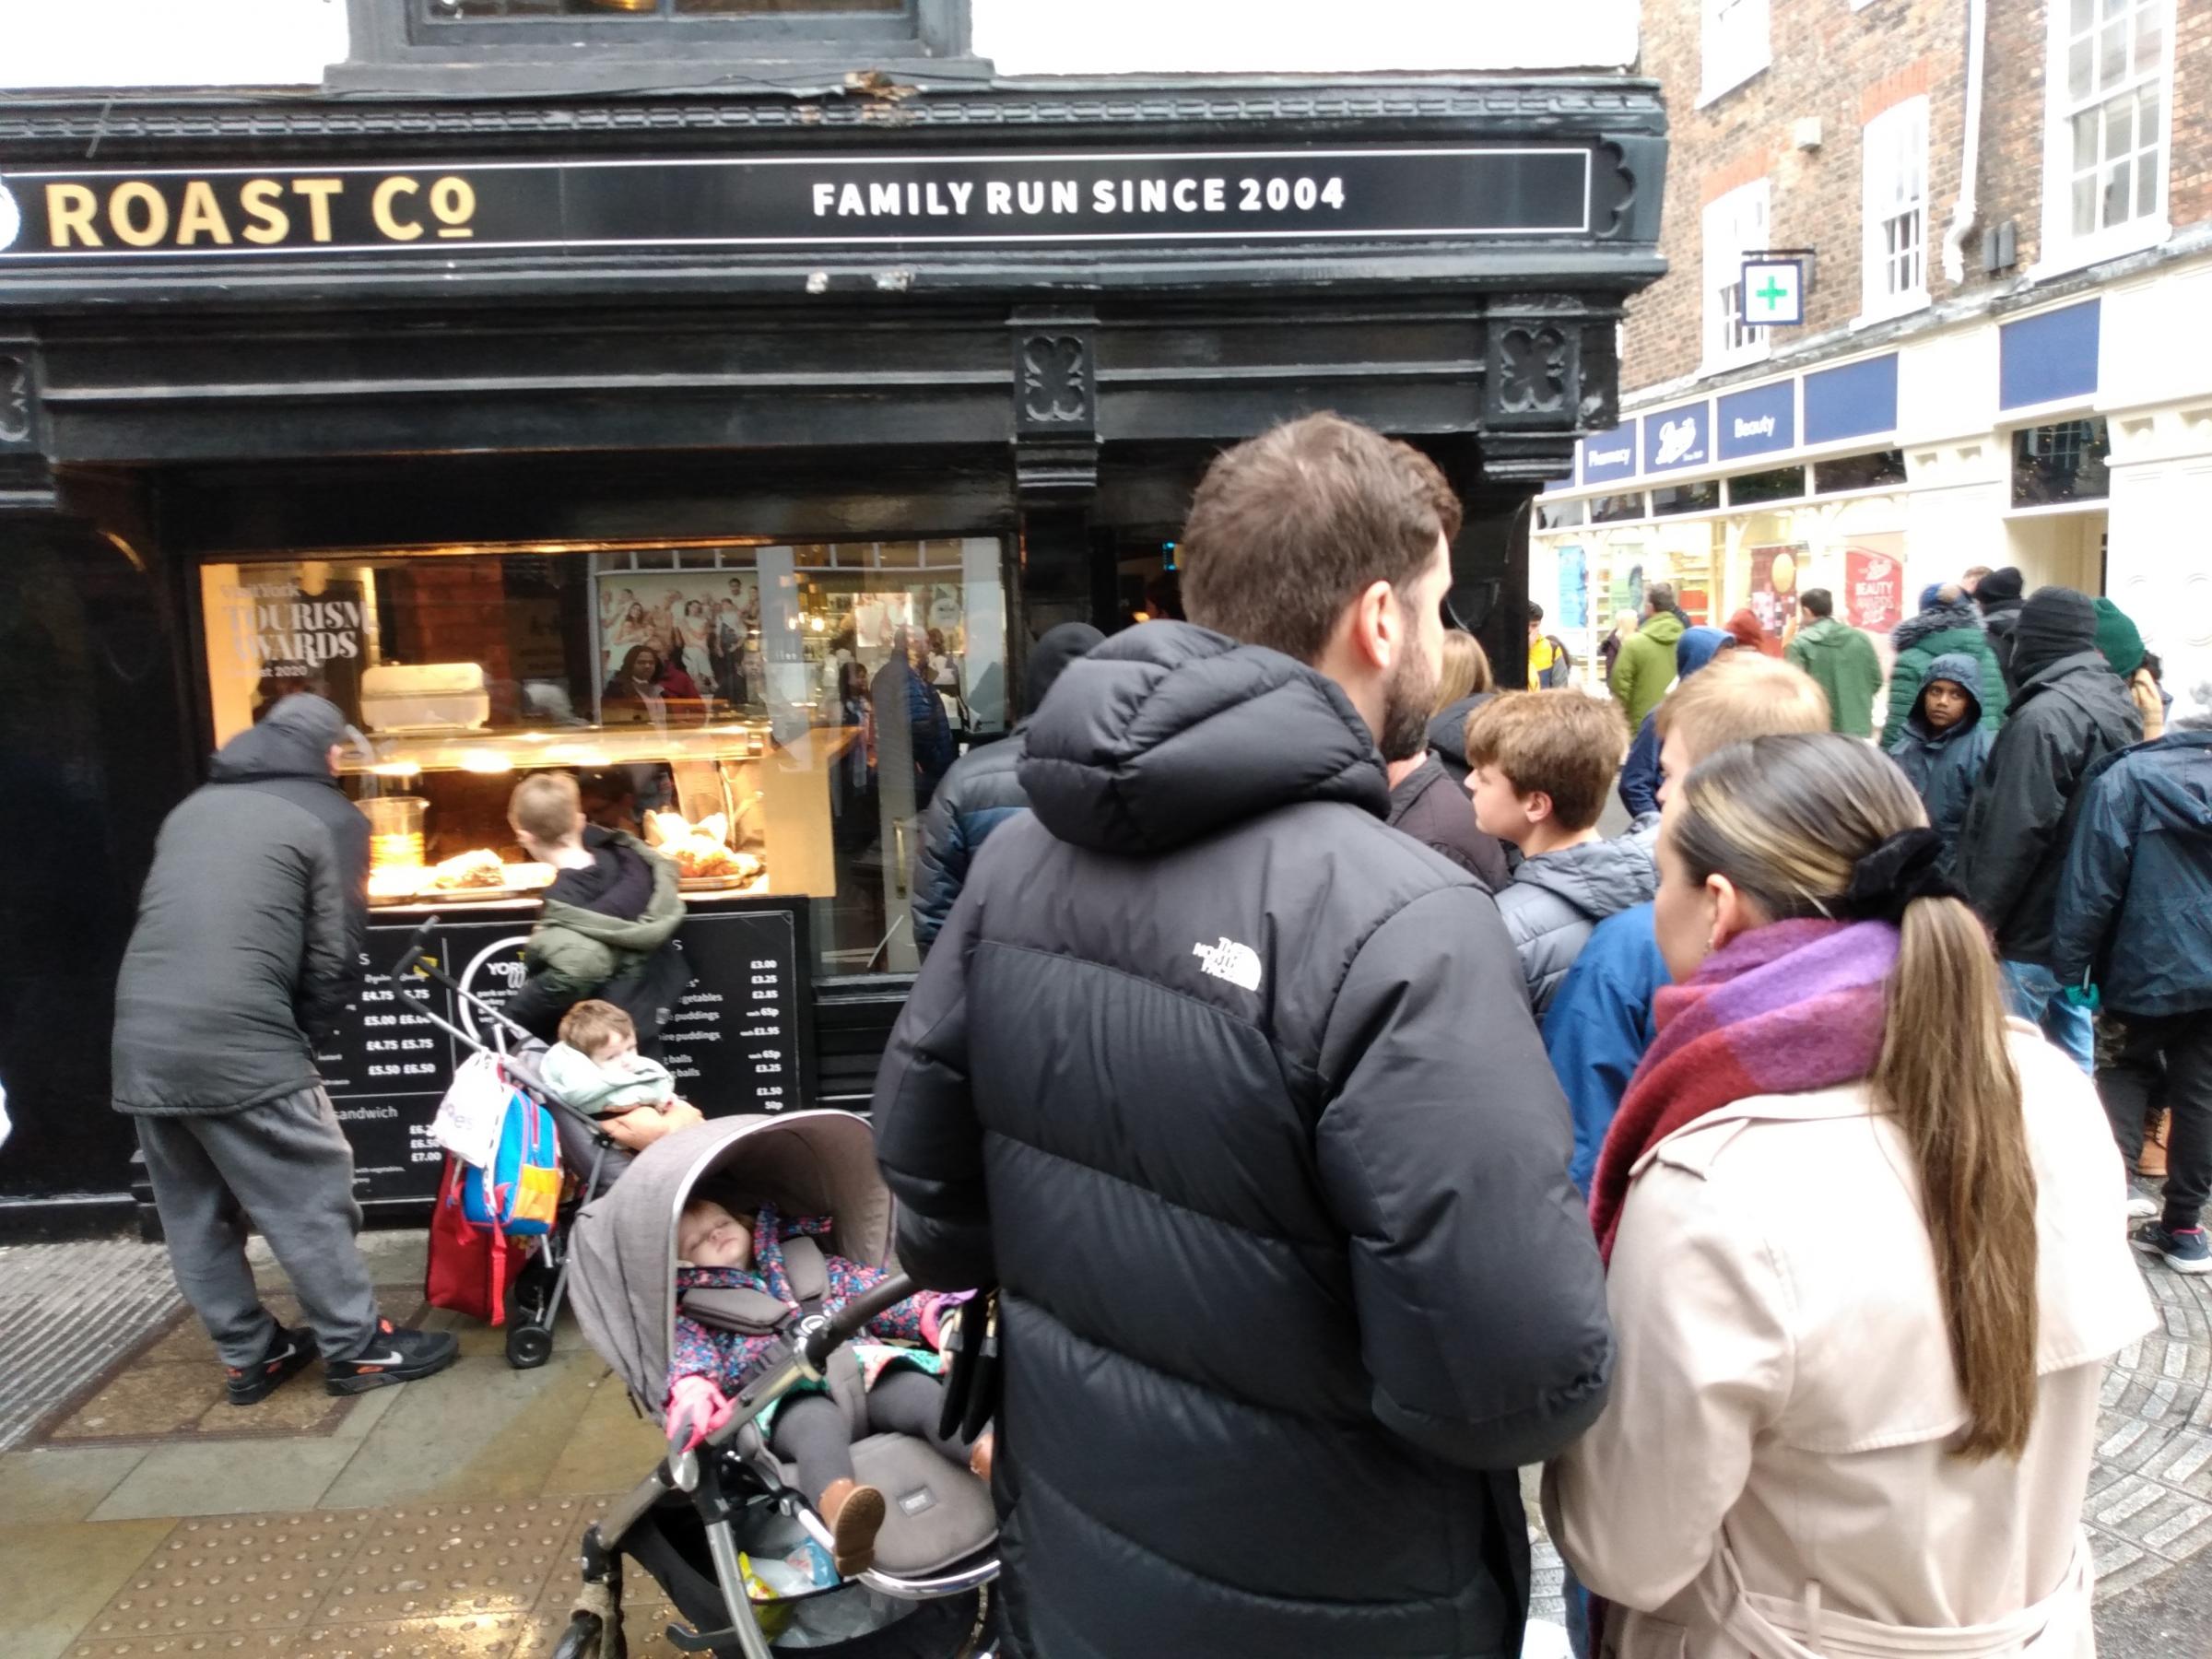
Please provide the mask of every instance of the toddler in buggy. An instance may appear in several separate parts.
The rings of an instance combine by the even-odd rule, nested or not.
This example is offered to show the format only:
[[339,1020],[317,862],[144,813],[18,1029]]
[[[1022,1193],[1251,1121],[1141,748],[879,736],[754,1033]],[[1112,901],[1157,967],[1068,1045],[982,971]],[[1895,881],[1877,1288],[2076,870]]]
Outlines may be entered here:
[[[688,1425],[693,1446],[734,1409],[724,1390],[738,1390],[770,1361],[779,1344],[767,1329],[806,1309],[834,1313],[889,1278],[888,1274],[821,1251],[816,1241],[834,1233],[832,1217],[781,1218],[771,1205],[742,1218],[711,1198],[693,1197],[679,1217],[677,1338],[670,1369],[668,1422]],[[952,1298],[924,1291],[874,1315],[861,1334],[886,1341],[855,1343],[851,1352],[861,1372],[866,1429],[919,1437],[987,1482],[992,1442],[988,1430],[972,1443],[939,1431],[944,1405],[937,1345],[940,1312]],[[832,1394],[818,1389],[794,1394],[761,1416],[773,1452],[797,1467],[799,1488],[832,1532],[831,1553],[838,1574],[851,1578],[872,1564],[875,1541],[888,1510],[882,1491],[858,1482],[852,1454],[853,1426]]]
[[704,1121],[697,1108],[676,1097],[673,1076],[664,1065],[639,1053],[635,1023],[628,1012],[604,1000],[585,999],[571,1006],[559,1023],[557,1041],[537,1059],[539,1074],[546,1087],[573,1110],[588,1116],[618,1145],[635,1153],[663,1135]]
[[[914,1297],[912,1281],[888,1275],[892,1202],[877,1173],[869,1125],[849,1112],[809,1111],[714,1120],[657,1141],[578,1217],[573,1234],[572,1300],[586,1338],[623,1380],[637,1405],[671,1429],[668,1454],[585,1535],[577,1609],[556,1659],[617,1659],[621,1574],[626,1559],[646,1567],[693,1628],[670,1636],[684,1651],[756,1659],[800,1646],[841,1659],[984,1659],[993,1647],[996,1530],[990,1493],[955,1441],[884,1429],[851,1345],[880,1316]],[[820,1448],[771,1441],[794,1406],[841,1412],[845,1430],[828,1442],[830,1458],[849,1460],[853,1488],[870,1488],[885,1500],[869,1568],[832,1579],[825,1559],[839,1540],[812,1502]],[[697,1326],[715,1356],[704,1369],[674,1374],[691,1384],[668,1392],[682,1322]],[[877,1373],[922,1372],[935,1357],[917,1347]],[[843,1305],[830,1294],[832,1260],[862,1272],[846,1276]],[[895,1317],[893,1330],[915,1332],[931,1303]],[[678,1271],[679,1253],[724,1260]],[[779,1287],[708,1282],[745,1274]],[[781,1282],[768,1279],[762,1256],[780,1263]],[[725,1382],[736,1385],[726,1409],[714,1408]],[[761,1417],[780,1406],[783,1414],[764,1431]],[[825,1217],[802,1228],[776,1218]]]

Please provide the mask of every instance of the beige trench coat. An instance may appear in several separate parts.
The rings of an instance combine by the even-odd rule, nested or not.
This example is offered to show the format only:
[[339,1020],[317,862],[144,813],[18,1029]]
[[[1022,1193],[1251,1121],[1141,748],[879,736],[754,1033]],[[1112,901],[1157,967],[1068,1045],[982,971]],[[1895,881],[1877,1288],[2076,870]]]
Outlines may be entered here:
[[1555,1539],[1584,1585],[1615,1605],[1603,1653],[1619,1659],[1875,1659],[1914,1653],[1955,1659],[2081,1659],[2092,1653],[2088,1565],[2078,1520],[2090,1467],[2104,1363],[2154,1325],[2152,1307],[2126,1243],[2124,1176],[2103,1113],[2085,1075],[2022,1024],[2012,1030],[2038,1186],[2041,1401],[2025,1455],[1969,1464],[1945,1451],[1965,1421],[1908,1147],[1864,1086],[1742,1100],[1675,1134],[1637,1165],[1607,1280],[1619,1358],[1605,1416],[1547,1474],[1547,1504]]

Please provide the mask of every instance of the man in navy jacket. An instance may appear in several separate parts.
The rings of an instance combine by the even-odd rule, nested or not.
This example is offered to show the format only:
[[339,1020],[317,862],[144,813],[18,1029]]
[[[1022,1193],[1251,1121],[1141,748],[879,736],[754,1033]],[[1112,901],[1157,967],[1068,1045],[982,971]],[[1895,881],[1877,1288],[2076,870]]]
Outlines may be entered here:
[[2192,730],[2128,748],[2093,767],[2084,779],[2079,819],[2065,860],[2054,918],[2054,971],[2061,983],[2078,985],[2094,976],[2104,1009],[2124,1020],[2126,1036],[2118,1063],[2100,1068],[2096,1078],[2117,1139],[2132,1171],[2141,1153],[2147,1112],[2155,1104],[2172,1112],[2162,1215],[2137,1232],[2136,1245],[2183,1273],[2212,1273],[2212,1254],[2200,1217],[2212,1189],[2212,731]]

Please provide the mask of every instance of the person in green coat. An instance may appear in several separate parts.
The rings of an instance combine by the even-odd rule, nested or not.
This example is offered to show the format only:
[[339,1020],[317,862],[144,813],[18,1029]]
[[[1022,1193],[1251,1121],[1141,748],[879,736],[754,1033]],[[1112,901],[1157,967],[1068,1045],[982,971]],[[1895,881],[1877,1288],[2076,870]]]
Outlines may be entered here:
[[1887,717],[1880,741],[1885,750],[1892,749],[1906,729],[1928,668],[1937,657],[1957,653],[1973,656],[1980,669],[1981,728],[1993,733],[2002,724],[2008,703],[2000,666],[1977,606],[1961,586],[1947,584],[1924,592],[1920,613],[1902,621],[1890,636],[1897,653],[1891,671]]
[[525,981],[501,1009],[508,1018],[550,1042],[563,1016],[577,1001],[594,997],[613,1004],[631,1018],[640,1053],[658,1061],[659,1023],[690,982],[691,975],[679,950],[669,947],[686,915],[677,866],[627,832],[604,830],[582,818],[578,783],[568,772],[533,772],[517,786],[510,802],[510,821],[517,840],[531,855],[559,870],[524,948]]
[[1612,695],[1622,705],[1630,731],[1640,730],[1645,717],[1661,702],[1677,676],[1676,648],[1687,625],[1676,606],[1675,593],[1670,583],[1653,582],[1646,589],[1645,618],[1636,633],[1622,644],[1609,682]]
[[1800,629],[1785,650],[1785,659],[1819,683],[1829,699],[1832,729],[1839,734],[1869,738],[1874,735],[1872,710],[1883,685],[1883,670],[1873,641],[1866,634],[1834,618],[1832,595],[1825,589],[1808,589],[1800,596],[1801,610],[1813,620]]

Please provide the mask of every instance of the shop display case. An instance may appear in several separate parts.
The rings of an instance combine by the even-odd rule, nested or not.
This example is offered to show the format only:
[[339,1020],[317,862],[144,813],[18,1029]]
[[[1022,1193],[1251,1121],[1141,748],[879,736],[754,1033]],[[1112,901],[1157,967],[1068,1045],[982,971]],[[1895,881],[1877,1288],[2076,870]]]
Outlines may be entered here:
[[[683,731],[609,728],[589,733],[536,730],[367,733],[358,752],[341,763],[340,775],[371,822],[371,904],[379,911],[525,900],[552,883],[552,867],[530,860],[503,822],[503,793],[534,770],[564,770],[579,775],[592,820],[635,833],[677,865],[687,898],[824,892],[819,863],[804,850],[809,836],[827,839],[829,795],[816,767],[792,765],[765,721],[728,718]],[[772,881],[771,836],[787,843],[782,888]],[[825,739],[833,752],[858,739],[841,731]]]

